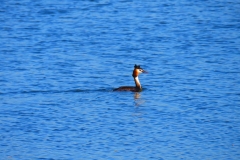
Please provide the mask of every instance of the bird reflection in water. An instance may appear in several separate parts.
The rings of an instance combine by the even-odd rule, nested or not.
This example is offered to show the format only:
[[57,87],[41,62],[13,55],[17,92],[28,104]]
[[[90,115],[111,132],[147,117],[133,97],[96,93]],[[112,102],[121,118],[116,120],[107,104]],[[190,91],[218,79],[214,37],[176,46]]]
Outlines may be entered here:
[[134,116],[134,122],[139,122],[143,121],[144,117],[144,112],[141,108],[140,106],[144,104],[145,102],[146,101],[141,98],[141,94],[139,92],[135,92],[134,94],[134,98],[135,108],[133,113],[132,114],[133,118]]
[[144,101],[141,97],[141,94],[139,92],[135,92],[134,94],[135,106],[137,106],[137,107],[143,104],[144,102],[145,104],[145,99]]

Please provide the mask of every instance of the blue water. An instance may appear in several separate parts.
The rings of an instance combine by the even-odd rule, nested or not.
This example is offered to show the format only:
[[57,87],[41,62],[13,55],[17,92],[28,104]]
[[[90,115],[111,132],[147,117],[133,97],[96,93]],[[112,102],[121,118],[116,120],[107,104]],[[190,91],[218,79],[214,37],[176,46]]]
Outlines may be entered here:
[[[106,0],[86,0],[82,1],[72,0],[31,1],[27,0],[3,0],[0,6],[0,135],[0,160],[69,160],[76,159],[147,160],[151,159],[166,160],[240,160],[240,2],[235,0],[198,0],[194,1],[184,0],[153,0],[149,1],[127,0],[116,1]],[[131,76],[134,64],[138,64],[150,73],[139,76],[143,89],[142,93],[118,92],[111,92],[114,88],[124,85],[135,85]]]

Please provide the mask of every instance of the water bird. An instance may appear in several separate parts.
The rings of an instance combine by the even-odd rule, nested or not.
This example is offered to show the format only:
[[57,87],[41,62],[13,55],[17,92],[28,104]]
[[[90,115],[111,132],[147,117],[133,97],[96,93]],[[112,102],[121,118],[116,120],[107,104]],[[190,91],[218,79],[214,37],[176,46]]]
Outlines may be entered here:
[[141,92],[142,90],[142,88],[139,80],[138,75],[142,73],[148,73],[139,66],[141,65],[136,65],[135,63],[134,69],[132,75],[134,79],[135,85],[135,87],[131,86],[122,86],[118,88],[114,89],[114,91],[128,91],[137,92]]

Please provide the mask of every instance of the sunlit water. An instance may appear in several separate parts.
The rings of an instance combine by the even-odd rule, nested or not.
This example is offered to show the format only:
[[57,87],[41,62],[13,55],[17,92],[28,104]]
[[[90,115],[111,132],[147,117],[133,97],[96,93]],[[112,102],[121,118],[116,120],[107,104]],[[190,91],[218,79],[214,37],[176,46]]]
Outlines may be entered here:
[[[177,0],[171,1],[166,0],[158,1],[113,1],[107,0],[85,1],[69,0],[55,1],[15,1],[1,1],[0,12],[0,117],[0,159],[7,160],[28,160],[32,159],[47,160],[54,159],[58,160],[87,159],[126,159],[193,160],[240,160],[240,2],[232,0],[198,1]],[[113,89],[122,85],[134,85],[132,74],[134,64],[138,64],[150,73],[139,76],[144,89],[141,93],[119,92],[112,92]]]

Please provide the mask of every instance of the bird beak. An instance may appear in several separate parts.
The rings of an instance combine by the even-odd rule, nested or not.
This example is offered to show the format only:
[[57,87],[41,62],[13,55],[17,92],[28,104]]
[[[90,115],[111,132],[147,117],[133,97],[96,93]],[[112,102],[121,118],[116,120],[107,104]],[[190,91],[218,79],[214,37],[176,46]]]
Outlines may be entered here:
[[142,73],[149,73],[146,71],[144,69]]

